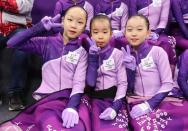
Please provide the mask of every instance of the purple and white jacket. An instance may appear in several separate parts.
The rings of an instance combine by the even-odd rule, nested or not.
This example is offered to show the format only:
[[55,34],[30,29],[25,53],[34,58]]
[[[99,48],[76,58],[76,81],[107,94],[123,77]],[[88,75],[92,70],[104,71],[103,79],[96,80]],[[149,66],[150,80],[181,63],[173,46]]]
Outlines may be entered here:
[[172,9],[172,11],[176,21],[179,25],[180,28],[184,35],[187,40],[188,38],[188,1],[186,0],[171,0],[172,4],[171,3]]
[[173,83],[171,71],[168,59],[168,57],[165,51],[160,47],[156,46],[152,46],[150,45],[146,42],[145,42],[137,49],[135,54],[137,62],[138,65],[136,69],[134,93],[140,96],[147,96],[151,97],[164,92],[168,92],[172,90],[173,86]]
[[[87,80],[88,78],[89,77],[94,79],[88,79],[88,83],[93,83],[92,81],[96,79],[95,90],[103,90],[108,89],[114,86],[118,87],[117,88],[117,91],[114,100],[115,101],[124,97],[125,97],[127,88],[127,78],[126,71],[125,67],[123,63],[123,53],[119,50],[108,45],[105,47],[100,51],[98,59],[96,59],[96,62],[99,63],[99,66],[97,70],[97,74],[96,78],[92,78],[94,77],[93,72],[88,72],[87,74],[93,76],[87,76]],[[88,71],[92,70],[92,65],[93,66],[95,66],[98,64],[88,65]],[[94,68],[96,67],[93,67]]]
[[133,15],[138,14],[136,13],[142,14],[148,18],[150,22],[150,28],[151,30],[164,29],[166,28],[168,21],[169,14],[170,8],[170,0],[130,0],[130,14]]
[[40,23],[33,27],[17,34],[10,39],[7,43],[8,47],[15,47],[23,51],[34,53],[35,53],[41,56],[45,62],[42,67],[42,82],[40,86],[34,93],[34,96],[37,100],[41,97],[36,94],[43,94],[43,95],[55,92],[61,90],[65,89],[72,88],[71,96],[78,93],[82,93],[84,92],[85,82],[87,63],[87,53],[83,47],[78,44],[78,39],[72,40],[65,45],[64,45],[62,36],[60,33],[54,36],[48,37],[33,37],[36,36],[45,30],[42,24]]

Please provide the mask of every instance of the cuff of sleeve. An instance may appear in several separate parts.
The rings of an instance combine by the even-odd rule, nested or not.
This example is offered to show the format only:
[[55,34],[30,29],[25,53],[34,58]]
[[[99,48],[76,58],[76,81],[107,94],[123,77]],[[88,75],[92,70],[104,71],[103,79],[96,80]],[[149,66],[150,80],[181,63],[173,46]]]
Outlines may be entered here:
[[119,99],[113,102],[111,107],[116,111],[117,114],[118,112],[121,108],[123,104],[123,100],[121,99]]
[[82,93],[78,93],[70,97],[68,104],[67,103],[67,108],[72,108],[76,110],[77,110],[78,106],[79,106],[82,95]]
[[149,110],[149,111],[153,111],[152,110],[148,102],[147,101],[143,102],[145,103]]

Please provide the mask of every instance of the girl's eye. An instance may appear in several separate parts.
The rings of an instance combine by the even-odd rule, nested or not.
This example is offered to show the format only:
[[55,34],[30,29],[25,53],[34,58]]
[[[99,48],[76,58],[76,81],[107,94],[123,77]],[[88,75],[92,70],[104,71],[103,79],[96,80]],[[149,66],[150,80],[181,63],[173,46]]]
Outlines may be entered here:
[[94,32],[92,33],[97,34],[99,32]]
[[128,32],[131,32],[133,30],[131,29],[127,29]]
[[137,30],[142,31],[144,29],[139,29]]
[[66,20],[71,21],[73,20],[69,18]]
[[78,22],[79,24],[83,24],[83,22]]

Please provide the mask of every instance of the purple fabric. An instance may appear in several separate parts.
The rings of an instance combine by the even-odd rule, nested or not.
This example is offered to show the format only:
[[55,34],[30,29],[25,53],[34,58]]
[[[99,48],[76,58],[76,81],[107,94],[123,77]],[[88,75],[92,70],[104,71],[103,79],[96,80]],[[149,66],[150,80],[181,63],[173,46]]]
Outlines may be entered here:
[[156,42],[151,42],[153,41],[149,42],[151,45],[154,45],[162,47],[164,49],[168,56],[169,61],[171,65],[175,65],[177,60],[176,61],[176,57],[175,46],[173,42],[171,42],[173,38],[171,38],[164,34],[162,34],[161,36],[160,34],[158,41]]
[[87,71],[86,80],[87,84],[91,87],[95,87],[98,74],[97,71],[98,67],[99,69],[99,64],[101,65],[103,60],[104,60],[108,59],[111,54],[113,50],[113,48],[108,44],[107,46],[102,49],[99,53],[99,57],[98,55],[91,55],[91,53],[88,57],[88,67]]
[[[166,27],[168,21],[167,17],[168,13],[168,7],[170,6],[169,4],[169,0],[161,0],[162,3],[160,4],[164,4],[166,5],[158,6],[154,7],[154,3],[152,6],[152,0],[131,0],[130,13],[132,15],[136,15],[134,14],[140,13],[144,15],[149,18],[150,24],[150,28],[155,32],[160,35],[159,39],[158,40],[158,46],[162,47],[167,53],[169,58],[169,61],[171,65],[175,65],[176,63],[176,55],[174,51],[173,51],[174,49],[170,42],[169,43],[170,39],[169,40],[168,36],[167,36],[163,34],[163,31]],[[164,7],[165,6],[167,7]],[[153,7],[155,8],[152,8]]]
[[167,36],[165,34],[161,34],[163,35],[160,35],[159,40],[158,40],[160,44],[158,45],[161,47],[165,50],[168,56],[169,61],[171,65],[176,65],[177,59],[176,55],[175,46],[174,38]]
[[100,1],[95,8],[95,14],[101,13],[105,13],[106,15],[110,14],[115,11],[115,9],[120,7],[121,1],[122,0],[100,0]]
[[114,30],[120,30],[124,31],[125,29],[125,25],[128,18],[128,8],[126,4],[126,3],[121,0],[101,0],[96,4],[95,9],[95,15],[99,13],[103,13],[107,15],[111,20],[112,28]]
[[[177,46],[178,47],[183,50],[184,50],[188,49],[188,39],[186,39],[183,35],[183,34],[176,32],[175,36],[174,36],[176,40]],[[177,35],[177,33],[178,33],[178,34]]]
[[155,31],[156,29],[156,33],[160,34],[161,33],[163,32],[163,29],[165,29],[168,22],[168,18],[170,7],[170,0],[162,0],[158,1],[150,0],[131,0],[130,3],[130,16],[137,14],[137,13],[142,14],[148,18],[150,22],[150,29]]
[[55,3],[59,0],[34,0],[34,2],[31,14],[32,18],[32,23],[35,24],[39,22],[44,16],[53,16],[54,14],[53,12],[55,7]]
[[159,40],[158,41],[160,42],[155,42],[153,43],[152,41],[148,41],[148,44],[151,45],[157,45],[161,47],[165,50],[168,55],[169,60],[170,64],[174,64],[175,66],[176,62],[176,55],[172,48],[170,44],[168,43],[169,39],[166,35],[160,35]]
[[187,98],[188,100],[188,82],[187,84],[188,76],[188,59],[187,61],[188,57],[188,50],[186,50],[182,55],[180,61],[178,76],[178,83],[183,92],[183,93],[186,99]]
[[128,12],[130,12],[130,16],[138,14],[137,13],[137,11],[146,7],[153,2],[151,1],[153,0],[131,0],[130,3],[130,7],[129,5],[130,9],[129,7],[130,11]]
[[188,39],[188,29],[185,23],[184,24],[184,20],[183,15],[187,13],[188,13],[188,1],[184,0],[171,0],[172,4],[171,2],[172,7],[172,11],[176,20],[178,23],[182,32],[183,32],[185,38]]
[[124,47],[125,48],[127,44],[128,46],[128,42],[125,36],[119,38],[118,37],[116,38],[112,37],[112,39],[110,41],[110,45],[113,47],[121,50],[121,47]]
[[[33,131],[41,131],[50,129],[60,131],[58,130],[63,130],[70,131],[68,130],[75,131],[80,131],[82,130],[91,131],[90,118],[89,111],[90,113],[90,106],[88,101],[88,97],[84,96],[82,98],[78,111],[80,119],[78,124],[73,128],[67,129],[62,127],[62,123],[61,114],[64,108],[66,107],[71,90],[63,90],[65,91],[60,91],[52,94],[44,98],[37,102],[33,105],[27,108],[10,121],[12,125],[12,126],[17,124],[15,123],[19,123],[19,127],[23,130],[29,130],[29,129]],[[6,128],[6,123],[3,123],[0,127],[1,128]]]
[[128,130],[128,117],[126,109],[124,104],[122,107],[119,111],[119,112],[114,120],[101,120],[99,117],[99,115],[108,107],[112,105],[113,99],[93,99],[92,102],[92,110],[91,114],[92,122],[92,130],[95,131],[124,131]]
[[162,34],[160,33],[164,32],[164,28],[159,28],[154,31],[154,32],[158,34]]
[[136,69],[137,64],[136,66],[136,60],[134,56],[132,55],[131,54],[130,47],[128,44],[126,47],[126,51],[125,48],[122,47],[121,49],[123,53],[124,57],[123,55],[123,62],[126,68],[133,70],[137,70]]
[[135,80],[136,71],[134,71],[130,69],[127,69],[126,67],[127,79],[128,83],[127,94],[133,94],[134,90],[134,86]]
[[88,66],[86,76],[86,82],[88,86],[89,84],[89,86],[94,88],[96,84],[97,77],[98,75],[97,70],[99,67],[99,56],[97,55],[93,55],[89,54],[88,57]]
[[[140,96],[153,96],[158,93],[170,91],[173,87],[173,84],[172,75],[166,52],[161,48],[156,46],[153,46],[151,50],[147,55],[146,57],[142,58],[141,63],[137,66],[135,78],[135,86],[134,93]],[[150,61],[149,59],[151,59],[151,64],[145,63],[144,60]],[[138,54],[137,57],[139,54],[138,52]],[[139,60],[138,61],[139,63]]]
[[136,59],[137,65],[141,63],[141,59],[145,58],[148,54],[152,48],[152,46],[148,43],[150,42],[145,41],[145,42],[141,44],[138,48],[136,53],[132,54],[134,55]]
[[7,47],[9,48],[23,45],[25,41],[26,41],[32,37],[34,37],[40,34],[41,34],[46,31],[46,30],[42,22],[39,22],[39,23],[32,27],[28,29],[18,33],[18,34],[15,35],[10,39],[9,40],[7,43]]
[[[170,131],[174,130],[175,131],[177,130],[178,131],[188,130],[188,124],[187,126],[188,119],[188,115],[187,111],[188,103],[187,101],[180,101],[175,102],[165,101],[160,104],[159,108],[158,108],[152,112],[146,115],[141,116],[135,119],[131,119],[130,124],[130,126],[134,129],[131,129],[136,131],[141,129],[144,130],[152,131],[155,130]],[[136,103],[131,103],[134,104]]]
[[180,88],[175,87],[174,86],[172,90],[171,90],[169,95],[167,96],[171,96],[177,98],[183,98],[184,97],[183,92]]
[[101,51],[99,53],[99,57],[100,61],[99,59],[99,64],[101,65],[103,60],[105,60],[109,58],[113,51],[113,48],[109,45],[111,44],[107,44],[107,46],[101,49]]
[[[121,108],[123,104],[123,99],[126,99],[124,98],[120,98],[122,99],[118,99],[113,102],[111,107],[116,111],[117,114]],[[125,104],[125,103],[124,102],[124,104]]]
[[122,59],[123,61],[123,54],[120,50],[113,48],[108,45],[109,46],[104,47],[99,54],[99,58],[100,68],[97,70],[98,74],[95,90],[95,91],[99,90],[102,91],[106,89],[108,89],[114,86],[118,87],[117,88],[117,91],[113,93],[116,93],[116,95],[114,99],[115,100],[125,97],[126,92],[127,88],[127,79],[125,67],[123,64]]
[[92,44],[93,43],[89,37],[89,32],[88,34],[85,32],[81,34],[78,39],[78,44],[82,45],[84,49],[88,52],[89,52],[89,49]]
[[[98,55],[101,49],[100,47],[97,47],[97,46],[94,40],[93,42],[91,41],[90,43],[93,44],[90,46],[90,49],[89,49],[89,54]],[[91,42],[92,42],[92,43]]]
[[71,96],[67,105],[67,108],[72,108],[76,110],[77,110],[78,106],[79,106],[82,95],[82,93],[79,93],[75,94]]
[[168,94],[170,92],[165,92],[157,94],[148,100],[146,101],[149,103],[150,107],[152,110],[156,109],[163,100]]
[[60,28],[62,27],[62,24],[60,23],[56,23],[57,20],[60,19],[61,15],[60,17],[60,14],[57,15],[53,17],[45,16],[41,21],[44,27],[47,31],[49,31],[53,28],[57,28],[55,27]]

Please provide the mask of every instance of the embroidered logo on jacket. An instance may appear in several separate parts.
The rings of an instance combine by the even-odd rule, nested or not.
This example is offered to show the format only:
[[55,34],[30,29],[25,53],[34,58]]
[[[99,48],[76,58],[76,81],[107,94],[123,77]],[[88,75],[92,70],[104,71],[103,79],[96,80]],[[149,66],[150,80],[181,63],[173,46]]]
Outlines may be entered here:
[[66,56],[66,61],[73,64],[77,64],[80,56],[81,55],[76,52],[69,52]]
[[152,57],[147,57],[143,59],[141,59],[141,64],[143,69],[146,70],[150,68],[154,67],[154,65],[155,65]]
[[103,61],[104,70],[107,70],[105,71],[110,70],[116,69],[115,68],[115,63],[113,58],[109,58],[109,59]]

